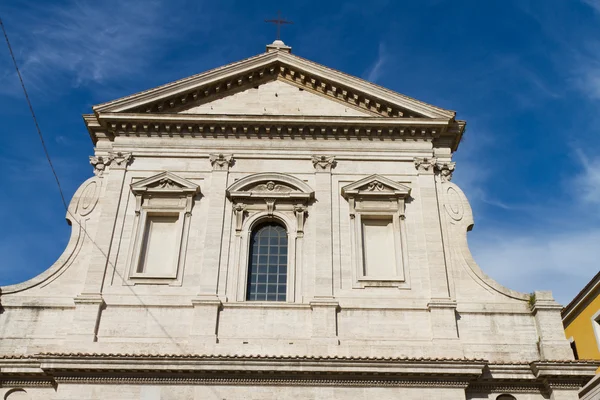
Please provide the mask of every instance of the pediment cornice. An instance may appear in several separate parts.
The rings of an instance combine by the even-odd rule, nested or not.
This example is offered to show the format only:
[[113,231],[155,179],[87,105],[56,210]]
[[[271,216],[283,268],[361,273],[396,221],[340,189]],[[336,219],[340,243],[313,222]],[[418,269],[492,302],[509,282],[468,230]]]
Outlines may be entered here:
[[454,111],[445,110],[394,92],[374,84],[290,54],[285,52],[276,51],[262,54],[165,85],[93,107],[95,114],[110,112],[143,113],[173,113],[191,106],[208,102],[265,82],[278,79],[352,107],[369,113],[374,116],[396,118],[436,118],[453,119],[455,115]]
[[359,180],[343,187],[342,190],[342,195],[347,198],[360,197],[380,197],[380,196],[404,198],[408,196],[411,190],[410,187],[401,184],[383,176],[375,174]]
[[156,175],[146,178],[131,184],[131,189],[134,194],[152,194],[156,195],[165,194],[173,195],[174,194],[189,195],[197,193],[200,189],[198,185],[184,178],[178,176],[170,172],[166,171]]

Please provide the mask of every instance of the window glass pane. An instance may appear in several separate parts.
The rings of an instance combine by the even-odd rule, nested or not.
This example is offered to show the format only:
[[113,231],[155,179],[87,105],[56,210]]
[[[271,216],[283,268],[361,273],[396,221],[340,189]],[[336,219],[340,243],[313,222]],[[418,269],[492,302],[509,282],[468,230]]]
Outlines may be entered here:
[[250,250],[248,270],[249,270],[247,286],[247,300],[262,301],[285,301],[287,288],[286,284],[287,280],[287,258],[288,244],[287,233],[284,227],[277,223],[270,222],[259,225],[253,230],[250,240]]

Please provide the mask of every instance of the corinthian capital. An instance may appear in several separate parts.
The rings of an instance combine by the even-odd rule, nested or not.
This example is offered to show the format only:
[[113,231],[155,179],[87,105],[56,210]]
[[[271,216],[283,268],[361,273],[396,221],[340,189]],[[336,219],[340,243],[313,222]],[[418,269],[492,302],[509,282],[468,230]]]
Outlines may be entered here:
[[312,161],[313,165],[317,172],[327,172],[332,171],[330,170],[336,166],[335,156],[318,155],[312,155]]
[[442,181],[443,182],[447,182],[451,180],[453,172],[455,169],[455,162],[439,162],[435,164],[435,169],[439,174]]
[[208,157],[210,162],[213,167],[213,170],[225,171],[229,169],[229,167],[233,165],[234,159],[232,155],[220,154],[212,154]]
[[416,169],[420,172],[428,172],[433,173],[436,162],[437,161],[435,157],[416,157],[414,158],[414,162]]

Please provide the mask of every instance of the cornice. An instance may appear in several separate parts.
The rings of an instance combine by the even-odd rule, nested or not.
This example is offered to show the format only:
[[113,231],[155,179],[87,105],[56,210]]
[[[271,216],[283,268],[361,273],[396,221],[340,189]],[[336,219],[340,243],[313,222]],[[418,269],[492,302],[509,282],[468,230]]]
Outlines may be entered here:
[[562,309],[561,314],[565,328],[566,328],[579,313],[583,306],[586,306],[589,301],[593,300],[596,296],[600,296],[600,272],[598,272],[586,285],[573,299],[567,306]]
[[27,387],[74,383],[88,384],[103,383],[111,384],[134,383],[241,385],[354,386],[457,387],[464,388],[468,391],[509,389],[516,392],[537,392],[557,387],[576,389],[584,385],[594,374],[596,363],[575,361],[536,361],[531,363],[491,364],[481,359],[314,356],[176,354],[106,354],[84,353],[41,353],[29,356],[0,356],[0,383]]
[[253,85],[272,79],[281,79],[374,114],[386,117],[406,118],[419,117],[454,119],[455,112],[437,107],[400,94],[363,80],[285,52],[277,51],[264,53],[199,74],[155,88],[93,107],[94,113],[113,112],[142,112],[149,113],[166,112],[202,102],[215,97],[221,97],[228,92],[233,93],[242,86]]
[[315,117],[293,116],[257,116],[245,115],[235,116],[179,114],[131,114],[107,113],[96,116],[96,123],[87,125],[95,142],[102,137],[112,139],[116,136],[155,136],[206,137],[291,138],[298,137],[360,139],[395,140],[421,139],[434,140],[444,136],[450,137],[454,143],[457,138],[455,132],[456,122],[452,120],[419,118],[403,119],[359,117]]

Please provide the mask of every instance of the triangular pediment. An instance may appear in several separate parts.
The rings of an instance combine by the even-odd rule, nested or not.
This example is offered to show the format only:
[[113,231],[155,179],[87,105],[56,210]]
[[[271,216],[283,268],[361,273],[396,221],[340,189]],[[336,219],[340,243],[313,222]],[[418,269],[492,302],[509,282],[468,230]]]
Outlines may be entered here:
[[178,176],[170,172],[166,171],[161,173],[141,180],[131,184],[131,189],[134,194],[142,194],[146,193],[159,194],[175,194],[179,193],[184,194],[196,193],[200,189],[198,185],[188,180]]
[[344,117],[361,117],[378,116],[366,110],[362,110],[355,106],[344,103],[310,91],[282,79],[276,79],[259,85],[244,87],[242,91],[233,92],[229,95],[194,105],[177,113],[182,114],[237,115],[270,115],[293,116],[321,116]]
[[[272,51],[146,91],[93,107],[96,113],[193,114],[213,114],[280,115],[366,116],[396,118],[422,118],[453,119],[455,112],[433,106],[383,88],[379,86],[282,51]],[[275,94],[281,92],[282,98],[271,99]],[[268,108],[261,102],[267,100]]]
[[405,197],[409,195],[411,189],[407,186],[401,184],[383,176],[375,174],[352,183],[343,187],[342,190],[342,195],[345,197],[364,196],[391,195],[399,197]]

